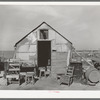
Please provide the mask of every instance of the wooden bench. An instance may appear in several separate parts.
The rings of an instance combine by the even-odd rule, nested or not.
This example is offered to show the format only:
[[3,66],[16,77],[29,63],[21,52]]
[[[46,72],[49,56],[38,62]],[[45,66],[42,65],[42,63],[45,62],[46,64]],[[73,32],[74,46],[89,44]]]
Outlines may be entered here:
[[6,75],[7,82],[7,86],[8,85],[16,80],[17,80],[19,85],[20,85],[20,76],[15,74],[9,74],[11,75]]

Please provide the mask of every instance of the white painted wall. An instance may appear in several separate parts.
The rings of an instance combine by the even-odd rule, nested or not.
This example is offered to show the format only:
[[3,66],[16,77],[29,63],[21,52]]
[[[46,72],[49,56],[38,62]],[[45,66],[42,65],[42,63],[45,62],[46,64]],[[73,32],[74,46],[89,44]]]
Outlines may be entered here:
[[[40,37],[39,33],[40,29],[50,29],[48,30],[49,34],[49,40],[51,40],[51,46],[52,50],[56,50],[58,52],[69,52],[70,48],[71,43],[70,45],[68,41],[67,41],[57,33],[54,32],[56,31],[50,30],[52,29],[47,26],[43,24],[42,26],[33,32],[29,35],[17,45],[16,54],[16,58],[19,58],[23,60],[30,60],[30,55],[32,59],[33,56],[33,60],[35,58],[36,60],[37,48],[37,40],[39,40],[39,35]],[[33,39],[35,40],[32,40]]]
[[17,59],[26,60],[31,60],[35,59],[36,61],[36,53],[30,53],[26,52],[28,53],[24,53],[18,52],[20,53],[16,53],[16,57]]

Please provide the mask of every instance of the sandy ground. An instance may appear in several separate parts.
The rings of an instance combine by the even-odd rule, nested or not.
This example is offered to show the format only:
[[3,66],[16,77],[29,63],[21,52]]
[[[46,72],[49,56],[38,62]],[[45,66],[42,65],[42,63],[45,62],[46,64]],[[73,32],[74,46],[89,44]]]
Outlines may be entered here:
[[[9,84],[7,87],[5,83],[4,85],[5,82],[6,84],[6,78],[3,82],[3,84],[1,82],[0,86],[0,90],[100,90],[100,83],[98,83],[94,86],[86,85],[87,84],[82,84],[79,82],[74,82],[69,86],[64,84],[60,85],[59,83],[59,79],[58,81],[57,79],[52,77],[53,76],[49,77],[51,76],[47,77],[48,78],[43,77],[37,81],[36,82],[34,85],[30,83],[26,85],[25,83],[21,84],[20,86],[17,84]],[[1,81],[3,79],[1,78],[0,78]]]

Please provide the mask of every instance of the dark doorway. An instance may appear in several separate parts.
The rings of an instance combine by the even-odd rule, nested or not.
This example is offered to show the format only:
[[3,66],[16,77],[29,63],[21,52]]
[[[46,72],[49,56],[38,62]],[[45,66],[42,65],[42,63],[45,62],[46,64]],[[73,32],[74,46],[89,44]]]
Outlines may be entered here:
[[38,67],[44,67],[52,65],[51,64],[51,41],[38,41],[37,46],[37,52],[38,56],[37,54],[38,60]]

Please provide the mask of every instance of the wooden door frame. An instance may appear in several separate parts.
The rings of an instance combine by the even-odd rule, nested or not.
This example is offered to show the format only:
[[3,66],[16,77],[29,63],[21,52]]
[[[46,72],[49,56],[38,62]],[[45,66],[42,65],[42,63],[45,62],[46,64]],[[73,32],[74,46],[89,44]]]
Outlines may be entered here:
[[[51,40],[46,39],[44,40],[44,39],[37,40],[37,66],[38,66],[38,41],[50,41],[50,46],[51,46],[51,56],[52,56],[52,46],[51,46]],[[50,62],[52,66],[52,61]],[[51,57],[50,57],[51,58]],[[51,59],[52,60],[52,59]]]

